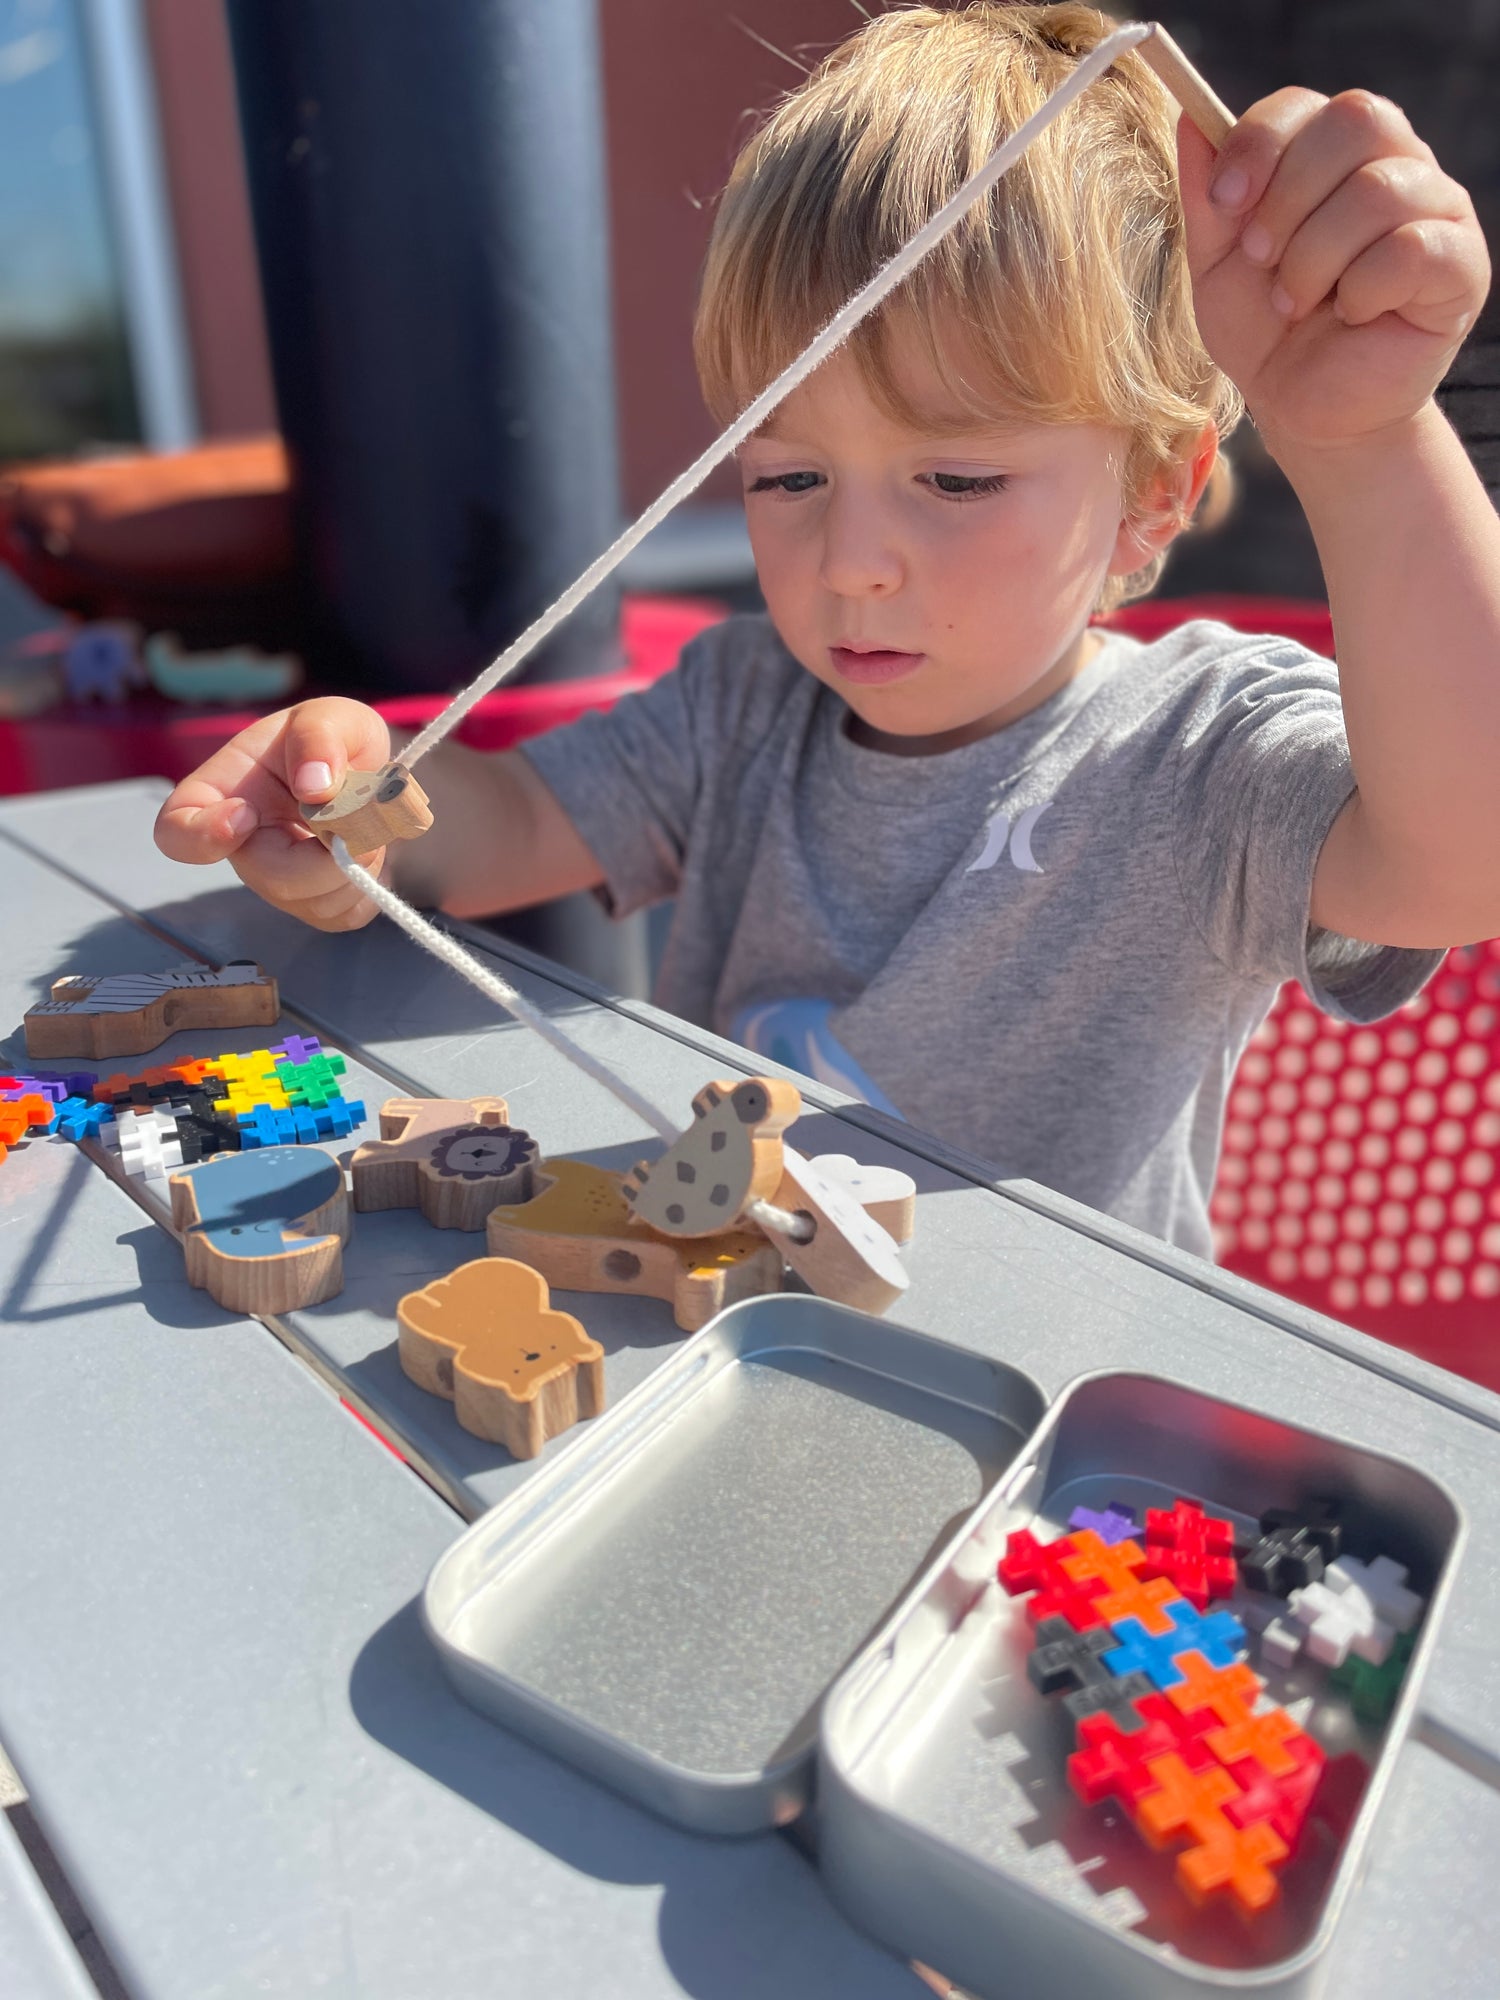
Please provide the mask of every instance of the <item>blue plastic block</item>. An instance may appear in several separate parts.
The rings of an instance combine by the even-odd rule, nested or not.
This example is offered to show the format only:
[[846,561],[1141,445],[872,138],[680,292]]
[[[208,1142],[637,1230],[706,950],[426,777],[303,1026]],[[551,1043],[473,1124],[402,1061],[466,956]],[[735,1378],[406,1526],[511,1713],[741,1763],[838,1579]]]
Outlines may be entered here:
[[1171,1632],[1151,1635],[1137,1618],[1122,1619],[1112,1628],[1121,1643],[1103,1656],[1105,1665],[1117,1676],[1142,1671],[1163,1692],[1186,1679],[1177,1663],[1177,1656],[1196,1650],[1214,1667],[1222,1669],[1233,1665],[1247,1647],[1244,1627],[1227,1611],[1200,1614],[1185,1599],[1163,1605],[1164,1614],[1173,1622]]
[[57,1107],[56,1130],[64,1138],[75,1142],[85,1137],[97,1138],[104,1124],[115,1122],[115,1111],[109,1106],[97,1103],[82,1097],[74,1096],[66,1099]]

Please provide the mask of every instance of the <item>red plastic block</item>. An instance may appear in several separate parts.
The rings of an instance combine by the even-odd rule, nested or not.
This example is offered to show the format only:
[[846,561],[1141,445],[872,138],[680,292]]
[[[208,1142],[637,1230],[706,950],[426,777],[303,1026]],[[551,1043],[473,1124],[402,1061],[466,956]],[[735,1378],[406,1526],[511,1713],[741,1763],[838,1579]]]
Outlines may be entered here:
[[1134,1703],[1141,1725],[1133,1730],[1122,1729],[1114,1717],[1101,1712],[1081,1717],[1076,1731],[1080,1748],[1067,1758],[1068,1783],[1085,1802],[1093,1805],[1113,1796],[1132,1809],[1160,1784],[1147,1767],[1154,1758],[1176,1753],[1191,1771],[1210,1769],[1213,1759],[1201,1741],[1184,1732],[1182,1718],[1161,1694],[1152,1694]]
[[1241,1827],[1264,1819],[1290,1848],[1294,1849],[1323,1775],[1326,1761],[1324,1752],[1313,1739],[1300,1732],[1286,1744],[1294,1766],[1290,1774],[1275,1778],[1256,1759],[1248,1758],[1227,1765],[1242,1794],[1225,1806],[1226,1817]]
[[1146,1560],[1141,1572],[1142,1579],[1166,1578],[1200,1613],[1206,1611],[1211,1600],[1231,1596],[1237,1583],[1237,1566],[1233,1556],[1202,1553],[1169,1547],[1163,1544],[1149,1544],[1146,1550]]
[[1188,1552],[1209,1553],[1232,1553],[1234,1545],[1234,1525],[1226,1519],[1209,1516],[1199,1504],[1178,1497],[1171,1510],[1151,1509],[1146,1512],[1145,1541],[1148,1546],[1157,1545]]
[[1069,1551],[1061,1543],[1041,1544],[1029,1528],[1012,1531],[1007,1540],[1005,1552],[997,1567],[997,1576],[1006,1591],[1013,1595],[1029,1592],[1050,1581],[1059,1570],[1063,1555]]
[[1007,1540],[1005,1553],[997,1567],[997,1577],[1009,1594],[1038,1593],[1029,1599],[1026,1612],[1032,1625],[1052,1616],[1064,1616],[1075,1629],[1083,1630],[1105,1622],[1093,1605],[1104,1586],[1077,1583],[1068,1575],[1064,1564],[1076,1553],[1075,1537],[1063,1537],[1050,1543],[1040,1543],[1029,1528],[1013,1531]]

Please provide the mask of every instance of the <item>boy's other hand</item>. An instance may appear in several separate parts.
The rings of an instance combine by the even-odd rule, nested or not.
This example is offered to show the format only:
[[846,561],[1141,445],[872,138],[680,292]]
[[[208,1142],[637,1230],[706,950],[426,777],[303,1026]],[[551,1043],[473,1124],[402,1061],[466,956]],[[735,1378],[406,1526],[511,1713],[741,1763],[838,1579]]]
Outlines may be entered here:
[[1446,175],[1396,105],[1361,89],[1331,99],[1294,87],[1257,102],[1234,126],[1217,156],[1185,117],[1179,124],[1179,156],[1196,313],[1202,337],[1214,361],[1235,381],[1270,448],[1338,446],[1367,438],[1416,414],[1440,382],[1487,294],[1490,270],[1484,239],[1466,190]]
[[[156,844],[172,859],[201,865],[228,858],[243,882],[266,901],[325,932],[354,929],[370,921],[375,906],[357,891],[301,817],[302,804],[322,804],[336,794],[349,768],[377,769],[390,759],[389,734],[378,713],[350,699],[331,697],[311,700],[261,719],[232,739],[176,787],[156,818]],[[385,855],[382,849],[355,858],[377,872]]]

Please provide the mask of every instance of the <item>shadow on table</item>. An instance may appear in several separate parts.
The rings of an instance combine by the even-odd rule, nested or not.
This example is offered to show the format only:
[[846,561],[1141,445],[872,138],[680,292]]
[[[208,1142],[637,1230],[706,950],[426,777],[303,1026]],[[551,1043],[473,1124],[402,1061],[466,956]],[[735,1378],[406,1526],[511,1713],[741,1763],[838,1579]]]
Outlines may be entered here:
[[923,1991],[907,1967],[857,1937],[831,1909],[812,1870],[785,1843],[771,1836],[731,1841],[696,1837],[656,1820],[466,1707],[448,1687],[413,1601],[375,1632],[356,1659],[350,1685],[351,1706],[360,1725],[383,1746],[575,1870],[606,1882],[663,1887],[659,1921],[662,1955],[685,1993],[707,2000],[893,2000],[912,2000]]

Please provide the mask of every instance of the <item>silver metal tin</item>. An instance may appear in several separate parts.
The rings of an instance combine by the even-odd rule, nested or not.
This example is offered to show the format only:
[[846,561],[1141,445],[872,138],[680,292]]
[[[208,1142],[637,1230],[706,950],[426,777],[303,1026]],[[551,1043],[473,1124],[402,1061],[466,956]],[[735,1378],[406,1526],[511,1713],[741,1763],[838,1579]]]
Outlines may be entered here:
[[434,1567],[423,1597],[424,1620],[454,1687],[474,1705],[671,1820],[706,1833],[747,1834],[796,1818],[809,1795],[820,1701],[830,1682],[1013,1461],[1046,1407],[1038,1387],[1009,1366],[811,1297],[785,1294],[732,1307],[461,1537]]
[[[819,1741],[819,1864],[833,1896],[856,1923],[902,1955],[933,1965],[982,2000],[1020,1994],[1140,2000],[1209,1992],[1310,1996],[1335,1922],[1354,1889],[1372,1820],[1413,1712],[1464,1531],[1457,1505],[1427,1476],[1400,1462],[1147,1376],[1108,1374],[1082,1378],[1064,1391],[1013,1471],[826,1697]],[[1407,1678],[1390,1719],[1378,1728],[1357,1723],[1321,1667],[1301,1659],[1285,1673],[1254,1661],[1269,1690],[1335,1756],[1352,1749],[1369,1765],[1370,1777],[1341,1839],[1305,1840],[1283,1870],[1280,1903],[1248,1923],[1226,1908],[1195,1909],[1176,1887],[1170,1856],[1151,1851],[1121,1811],[1082,1804],[1064,1778],[1073,1729],[1060,1700],[1036,1693],[1025,1672],[1030,1633],[1022,1600],[1006,1596],[994,1577],[1009,1532],[1037,1521],[1062,1531],[1076,1506],[1167,1506],[1181,1493],[1248,1528],[1262,1509],[1338,1494],[1352,1552],[1389,1554],[1410,1568],[1412,1586],[1429,1598]]]

